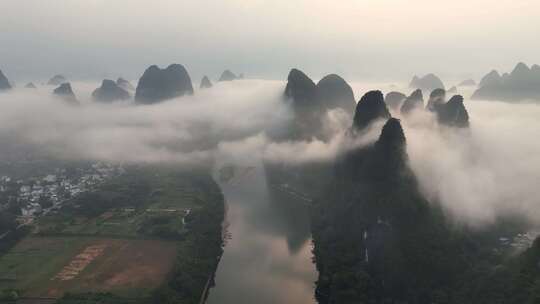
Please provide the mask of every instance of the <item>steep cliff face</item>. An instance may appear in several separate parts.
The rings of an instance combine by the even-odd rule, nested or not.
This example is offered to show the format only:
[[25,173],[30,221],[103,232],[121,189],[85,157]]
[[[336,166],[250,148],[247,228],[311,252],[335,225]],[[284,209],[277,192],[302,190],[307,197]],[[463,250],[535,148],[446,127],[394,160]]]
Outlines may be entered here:
[[[290,121],[277,130],[267,130],[268,136],[275,142],[304,141],[330,141],[334,134],[332,130],[325,128],[329,111],[338,112],[340,116],[344,113],[352,118],[353,110],[356,105],[351,87],[340,77],[334,74],[325,76],[316,84],[304,73],[297,69],[293,69],[288,73],[287,84],[283,93],[283,102],[289,105],[294,115]],[[298,164],[265,161],[264,165],[267,181],[271,186],[270,191],[275,192],[277,188],[284,185],[288,188],[294,189],[309,196],[316,197],[323,191],[331,180],[333,173],[333,162],[325,160],[315,160]]]
[[289,102],[294,113],[294,117],[291,126],[288,127],[288,135],[285,136],[289,139],[300,139],[309,140],[315,137],[323,137],[322,130],[322,121],[325,111],[320,105],[316,85],[308,76],[298,69],[292,69],[288,75],[287,82],[284,93],[284,99]]
[[384,101],[383,95],[381,91],[371,91],[363,95],[356,107],[355,114],[353,120],[353,129],[360,131],[366,128],[373,122],[378,119],[386,119],[391,116],[388,110]]
[[468,266],[462,259],[459,237],[453,237],[441,212],[429,204],[419,192],[415,176],[408,165],[405,134],[398,119],[390,118],[383,127],[378,140],[370,146],[353,148],[336,160],[336,181],[315,207],[313,218],[314,253],[319,275],[316,294],[319,303],[431,303],[436,300],[438,294],[449,292],[457,280],[457,274]]
[[351,114],[355,110],[356,103],[354,99],[354,94],[352,89],[344,79],[335,74],[331,74],[322,78],[317,84],[318,97],[322,105],[328,109],[340,108]]
[[292,69],[289,73],[287,79],[287,83],[284,94],[286,97],[292,99],[294,103],[293,106],[297,108],[301,108],[310,106],[318,103],[317,89],[316,85],[306,74],[301,71],[297,69]]
[[350,86],[340,76],[332,74],[325,76],[317,85],[304,73],[297,69],[292,69],[289,73],[287,80],[287,84],[284,91],[284,98],[290,104],[295,116],[291,127],[290,138],[299,139],[309,139],[316,138],[324,140],[328,139],[329,135],[325,133],[323,122],[328,111],[339,108],[351,115],[356,104],[354,100],[354,95]]
[[171,64],[165,69],[161,69],[154,65],[147,68],[142,76],[139,80],[136,90],[135,101],[140,104],[150,104],[185,95],[193,95],[193,88],[190,76],[185,68],[179,64]]
[[[361,137],[373,122],[380,120],[388,120],[391,116],[383,100],[383,96],[381,91],[370,91],[363,95],[357,105],[353,121],[347,140],[354,141],[357,137]],[[365,171],[358,168],[363,168],[367,158],[366,158],[372,151],[371,147],[365,147],[349,150],[344,148],[337,157],[334,164],[335,178],[341,180],[358,181],[365,172]]]
[[377,150],[381,153],[384,153],[388,155],[395,154],[397,161],[401,163],[405,163],[405,153],[406,139],[401,124],[399,120],[395,118],[389,118],[383,127],[379,138],[375,145]]
[[[357,147],[345,145],[336,158],[332,183],[315,206],[312,219],[312,229],[314,241],[314,253],[319,276],[317,283],[316,296],[319,303],[438,303],[439,296],[450,294],[460,281],[460,277],[467,269],[463,248],[464,240],[462,234],[452,232],[446,218],[437,206],[429,203],[420,192],[416,178],[408,163],[406,135],[399,120],[390,117],[380,91],[371,91],[364,95],[357,106],[352,130],[362,130],[378,119],[387,119],[377,141],[370,145]],[[445,90],[434,90],[430,97],[437,116],[441,110],[441,123],[456,125],[463,109],[462,99],[455,97],[445,103]],[[421,91],[417,90],[409,97],[417,103],[422,100]],[[351,132],[347,135],[353,140],[366,135],[361,132]]]

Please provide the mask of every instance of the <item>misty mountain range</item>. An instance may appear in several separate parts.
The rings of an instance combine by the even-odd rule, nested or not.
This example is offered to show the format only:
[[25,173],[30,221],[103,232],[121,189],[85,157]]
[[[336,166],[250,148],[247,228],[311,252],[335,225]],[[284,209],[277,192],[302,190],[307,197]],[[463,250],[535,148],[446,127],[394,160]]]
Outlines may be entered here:
[[[505,73],[501,75],[495,70],[485,75],[478,84],[478,88],[473,94],[471,98],[475,100],[492,100],[511,101],[540,100],[540,67],[536,64],[529,67],[523,63],[518,63],[511,73]],[[140,79],[134,96],[137,103],[152,103],[185,95],[193,94],[193,87],[191,79],[186,69],[181,64],[173,64],[162,70],[156,66],[149,67],[143,74]],[[126,80],[119,78],[116,82],[106,79],[100,88],[97,88],[93,95],[95,101],[108,102],[130,99],[132,95],[128,92],[135,88]],[[436,89],[444,89],[445,86],[441,79],[434,74],[427,74],[419,78],[416,74],[409,83],[409,88],[430,92]],[[394,108],[394,104],[406,101],[401,111],[405,113],[419,105],[419,91],[412,93],[409,97],[402,100],[396,97],[398,92],[390,92],[389,106]],[[319,86],[323,86],[319,98],[326,99],[324,86],[329,86],[331,91],[333,85],[336,89],[343,83],[342,78],[337,75],[333,74],[322,78]],[[472,79],[465,79],[445,92],[452,94],[457,94],[457,87],[474,87],[477,83]],[[218,81],[230,81],[244,78],[243,74],[237,75],[226,69],[220,76]],[[52,77],[46,84],[50,85],[59,86],[69,81],[62,75],[58,74]],[[0,70],[0,90],[7,90],[13,87],[6,76]],[[201,80],[199,88],[209,88],[213,85],[208,77],[204,76]],[[348,92],[335,101],[338,103],[345,99],[350,99],[351,92]],[[304,84],[307,90],[304,94],[312,94],[308,84]],[[26,87],[31,88],[36,85],[28,83]],[[293,69],[293,77],[302,78],[295,74]],[[338,90],[346,91],[346,87]],[[338,105],[328,105],[333,108]]]
[[[377,141],[366,146],[357,147],[344,145],[335,160],[324,163],[279,167],[267,164],[267,173],[271,182],[281,181],[310,193],[316,198],[312,221],[315,259],[319,276],[315,295],[319,303],[491,303],[502,300],[506,303],[534,303],[538,298],[535,290],[539,287],[540,271],[537,266],[529,269],[531,261],[538,261],[539,238],[532,248],[510,260],[496,251],[488,251],[486,242],[489,232],[477,233],[467,228],[456,229],[437,201],[428,201],[420,191],[416,175],[410,168],[405,133],[398,119],[392,118],[381,91],[371,91],[363,95],[356,107],[351,128],[346,134],[347,140],[352,142],[364,136],[372,124],[380,119],[385,121]],[[469,128],[469,117],[461,95],[454,95],[447,101],[444,89],[438,88],[431,92],[426,111],[434,112],[439,124],[457,128]],[[293,70],[289,76],[285,94],[301,111],[295,110],[296,120],[303,121],[305,113],[317,113],[327,111],[318,101],[314,84],[301,71]],[[391,94],[393,108],[399,108],[398,100],[404,100],[400,112],[405,116],[424,109],[422,90],[417,89],[408,97],[399,93]],[[303,136],[321,137],[317,129],[303,129]],[[489,261],[486,269],[476,268],[485,260]],[[308,125],[313,123],[313,116],[307,116]]]
[[540,66],[535,64],[530,67],[523,63],[518,63],[510,73],[505,73],[501,75],[498,71],[494,70],[484,76],[480,82],[479,87],[470,98],[478,100],[497,100],[514,102],[532,100],[540,100]]
[[6,0],[0,1],[0,184],[0,304],[540,304],[540,140],[540,38],[540,0],[470,1],[354,1],[302,0],[289,1],[113,0]]
[[439,88],[443,89],[445,88],[443,83],[440,79],[440,78],[433,74],[428,74],[422,77],[414,76],[413,77],[409,85],[410,88],[415,89],[419,89],[428,91],[433,90]]
[[[46,120],[33,125],[26,115],[3,117],[21,141],[27,140],[37,146],[49,144],[48,148],[81,157],[105,158],[121,161],[164,161],[207,162],[221,152],[230,157],[247,158],[263,154],[269,184],[287,185],[314,197],[313,231],[315,260],[319,274],[316,296],[320,303],[398,302],[419,303],[481,303],[483,295],[489,304],[502,298],[498,291],[519,294],[511,303],[525,303],[534,297],[538,273],[533,270],[521,276],[526,266],[536,259],[537,242],[530,250],[508,261],[502,254],[492,253],[492,237],[488,246],[483,240],[491,236],[465,228],[456,230],[448,209],[464,202],[428,195],[424,190],[427,175],[431,182],[440,182],[454,194],[469,190],[445,183],[456,170],[458,179],[464,178],[455,167],[461,165],[459,157],[445,155],[454,143],[466,150],[474,133],[484,135],[481,120],[470,120],[469,113],[475,102],[464,102],[463,96],[447,92],[432,76],[417,79],[410,94],[394,91],[385,95],[379,90],[369,90],[356,102],[352,86],[336,74],[327,75],[316,83],[300,69],[290,69],[286,84],[278,83],[267,94],[246,94],[243,113],[235,103],[238,95],[228,96],[229,91],[213,89],[195,92],[190,76],[182,65],[173,64],[164,69],[154,66],[148,68],[138,82],[134,95],[135,103],[152,107],[65,107],[53,104]],[[104,80],[92,94],[94,101],[109,103],[132,98],[133,88],[126,80]],[[69,82],[63,82],[52,92],[68,104],[80,104]],[[492,167],[492,163],[482,164],[483,159],[498,152],[494,148],[488,155],[479,150],[480,156],[464,163],[468,167],[480,166],[481,173]],[[435,177],[422,171],[449,160],[451,167]],[[503,281],[504,289],[477,292]],[[236,81],[225,71],[227,85],[244,84]],[[209,77],[201,79],[201,88],[211,88]],[[40,100],[34,106],[46,112],[48,107]],[[439,147],[436,140],[448,140],[448,146]],[[415,86],[436,87],[424,91]],[[483,80],[479,87],[489,85],[489,81]],[[474,182],[484,182],[490,178],[480,178]],[[517,76],[526,70],[520,66]],[[205,106],[200,96],[209,100]],[[148,119],[149,110],[156,116]],[[177,98],[179,102],[162,102]],[[239,87],[238,91],[253,89]],[[310,153],[321,156],[309,158]],[[473,281],[475,286],[463,284]],[[472,117],[482,114],[471,112]]]
[[[106,79],[102,82],[101,86],[95,90],[92,94],[94,100],[104,102],[111,102],[117,100],[125,100],[131,98],[131,94],[127,90],[123,88],[117,83],[112,80]],[[123,86],[130,85],[129,82],[125,82]]]

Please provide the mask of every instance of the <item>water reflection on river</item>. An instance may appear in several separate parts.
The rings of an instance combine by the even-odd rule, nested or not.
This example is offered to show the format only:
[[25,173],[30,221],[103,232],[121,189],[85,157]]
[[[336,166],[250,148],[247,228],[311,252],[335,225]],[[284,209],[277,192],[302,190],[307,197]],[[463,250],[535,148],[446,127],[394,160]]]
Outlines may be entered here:
[[257,168],[242,177],[221,185],[228,207],[227,219],[229,224],[228,230],[232,238],[228,241],[215,278],[216,286],[211,289],[207,303],[212,304],[249,304],[292,303],[301,304],[314,303],[314,285],[317,275],[312,259],[308,209],[298,201],[286,201],[289,199],[269,192],[262,167]]

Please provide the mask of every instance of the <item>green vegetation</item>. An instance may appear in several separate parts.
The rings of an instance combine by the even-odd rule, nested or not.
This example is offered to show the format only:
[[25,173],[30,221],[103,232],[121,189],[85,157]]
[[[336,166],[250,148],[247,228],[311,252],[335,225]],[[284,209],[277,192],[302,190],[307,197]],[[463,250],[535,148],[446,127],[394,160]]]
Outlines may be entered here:
[[540,303],[540,238],[537,238],[531,247],[521,254],[512,256],[499,263],[495,263],[489,260],[485,261],[480,261],[473,265],[462,283],[457,290],[458,294],[457,300],[452,303],[462,303],[489,304],[493,303],[518,304],[533,304]]
[[51,280],[74,256],[83,250],[92,240],[87,238],[37,238],[29,237],[20,242],[9,252],[0,259],[0,268],[2,275],[0,286],[4,289],[15,289],[20,290],[24,294],[25,291],[30,291],[33,296],[44,296],[49,288],[52,281]]
[[1,211],[0,212],[0,235],[17,228],[17,224],[15,220],[15,215],[9,212]]
[[19,224],[16,221],[16,215],[8,211],[2,211],[0,214],[0,257],[7,252],[20,240],[29,233],[29,227],[20,227],[18,230],[17,228]]
[[336,167],[336,176],[324,195],[314,206],[312,221],[315,261],[320,275],[317,283],[316,296],[319,303],[417,303],[422,304],[437,303],[474,304],[503,303],[507,304],[530,303],[540,303],[540,239],[531,248],[521,255],[513,256],[495,248],[498,233],[512,231],[521,228],[511,221],[503,220],[493,227],[478,231],[453,225],[437,204],[426,201],[419,192],[415,176],[408,166],[405,150],[405,139],[400,126],[385,124],[379,140],[372,146],[354,150],[338,159]]
[[0,291],[0,303],[15,303],[19,298],[19,293],[17,290],[13,289],[7,289]]
[[130,168],[126,174],[107,182],[96,191],[81,194],[65,205],[57,214],[53,214],[43,217],[39,221],[38,230],[40,235],[83,235],[117,237],[157,237],[173,239],[180,239],[186,231],[182,219],[189,210],[205,207],[206,203],[204,189],[199,189],[200,185],[196,185],[199,173],[191,171],[184,171],[172,168],[143,166]]
[[180,249],[174,270],[171,274],[167,284],[165,284],[155,292],[153,299],[153,303],[157,304],[178,303],[199,303],[201,297],[204,289],[209,281],[213,279],[213,275],[223,250],[222,243],[221,224],[224,218],[224,199],[218,185],[209,177],[201,177],[197,183],[200,187],[204,187],[207,201],[209,207],[202,209],[195,209],[190,215],[187,220],[190,231],[187,235],[184,241],[184,246]]
[[60,297],[66,292],[111,292],[118,296],[133,298],[147,298],[166,278],[174,263],[179,244],[175,242],[156,240],[130,240],[82,237],[29,237],[22,241],[0,260],[0,267],[2,274],[0,285],[3,289],[13,289],[20,290],[22,296],[41,297]]
[[75,294],[67,293],[64,297],[56,302],[58,304],[131,304],[142,303],[141,301],[137,301],[132,299],[128,299],[117,296],[111,293],[87,293]]
[[[13,296],[16,290],[18,296],[63,296],[58,303],[198,303],[207,282],[217,267],[218,258],[222,252],[221,225],[224,215],[224,201],[219,188],[207,171],[199,168],[180,168],[173,166],[145,166],[129,166],[123,175],[114,178],[101,185],[95,191],[83,193],[64,204],[62,208],[38,219],[35,224],[33,235],[19,243],[0,258],[0,289],[5,297]],[[101,248],[99,253],[71,279],[65,280],[54,279],[73,261],[85,256],[80,254],[93,248]]]

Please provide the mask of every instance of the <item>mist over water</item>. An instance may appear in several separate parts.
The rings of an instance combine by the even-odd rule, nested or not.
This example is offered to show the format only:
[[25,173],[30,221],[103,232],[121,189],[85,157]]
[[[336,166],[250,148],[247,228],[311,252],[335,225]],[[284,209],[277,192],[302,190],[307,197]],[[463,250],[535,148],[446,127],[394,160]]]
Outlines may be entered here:
[[[350,116],[339,111],[330,113],[324,123],[336,135],[328,142],[317,141],[273,143],[266,135],[266,131],[284,128],[293,117],[291,110],[281,98],[285,84],[281,81],[244,80],[218,83],[211,89],[197,91],[193,96],[187,96],[148,106],[132,106],[131,101],[111,104],[100,104],[91,101],[90,96],[97,83],[73,83],[74,91],[82,105],[77,107],[67,105],[50,95],[53,87],[41,86],[36,90],[19,88],[0,95],[0,158],[4,159],[26,149],[38,154],[63,159],[89,159],[125,162],[176,162],[181,163],[206,162],[216,159],[226,162],[242,164],[261,160],[301,163],[318,160],[332,160],[343,145],[344,133],[350,125]],[[407,148],[411,166],[419,179],[422,192],[432,201],[440,201],[446,210],[459,221],[474,225],[481,225],[492,222],[499,214],[518,214],[539,224],[540,220],[539,201],[540,142],[535,139],[540,132],[540,106],[536,104],[512,104],[490,101],[471,101],[465,91],[465,103],[470,116],[471,130],[460,130],[439,126],[431,113],[421,111],[402,118],[397,112],[392,114],[401,119],[407,139]],[[408,94],[410,90],[391,87],[387,84],[352,83],[356,101],[369,89],[398,90]],[[364,145],[375,141],[381,131],[382,121],[373,125],[365,136],[353,145]]]

